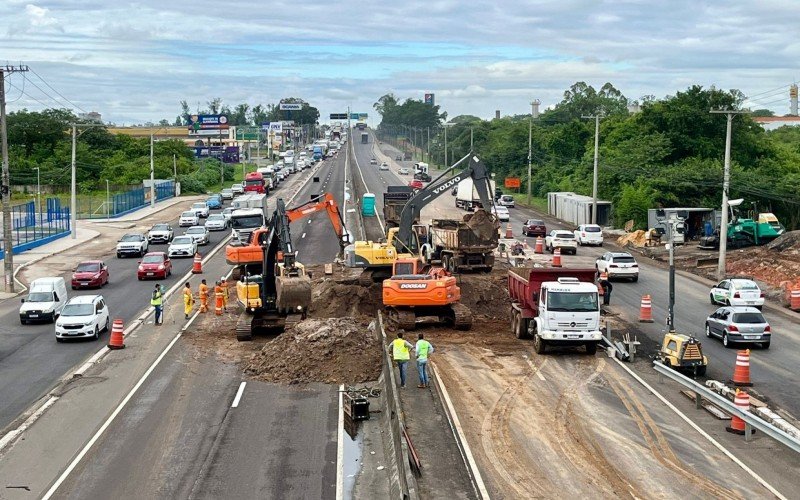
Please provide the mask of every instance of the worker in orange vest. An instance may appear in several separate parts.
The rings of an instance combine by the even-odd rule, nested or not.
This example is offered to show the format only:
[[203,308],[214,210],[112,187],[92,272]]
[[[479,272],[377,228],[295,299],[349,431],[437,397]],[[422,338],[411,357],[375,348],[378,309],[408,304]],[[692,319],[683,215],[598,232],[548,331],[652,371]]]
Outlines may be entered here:
[[227,312],[227,308],[229,296],[229,292],[227,284],[225,277],[221,277],[220,280],[220,284],[222,288],[223,300],[223,310]]
[[208,312],[208,300],[209,288],[207,284],[205,279],[202,279],[201,283],[199,287],[199,291],[198,293],[200,301],[200,307],[199,312],[204,313]]
[[215,311],[217,315],[221,315],[223,307],[223,289],[220,281],[216,281],[214,289],[215,301]]

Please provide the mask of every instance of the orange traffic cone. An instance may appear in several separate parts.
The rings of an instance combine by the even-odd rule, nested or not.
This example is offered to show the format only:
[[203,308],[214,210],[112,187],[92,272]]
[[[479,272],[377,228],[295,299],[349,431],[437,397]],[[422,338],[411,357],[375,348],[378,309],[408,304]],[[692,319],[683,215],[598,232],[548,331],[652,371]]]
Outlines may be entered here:
[[543,240],[541,236],[538,236],[535,243],[534,253],[539,254],[543,254],[544,252],[544,245]]
[[732,384],[738,386],[751,386],[753,385],[750,380],[750,352],[749,348],[744,350],[738,350],[737,353],[736,362],[733,377],[731,381]]
[[121,349],[125,348],[124,341],[123,331],[124,331],[123,323],[123,319],[114,319],[112,329],[110,336],[109,342],[107,347],[112,350]]
[[[744,435],[746,431],[746,424],[744,420],[735,415],[731,415],[731,419],[730,426],[726,427],[726,431],[740,435]],[[749,393],[737,389],[734,400],[735,406],[741,410],[745,411],[749,411]],[[755,432],[754,428],[751,432]]]
[[191,272],[194,274],[202,274],[202,258],[199,252],[197,252],[194,257],[193,267]]
[[796,311],[800,311],[800,286],[791,289],[790,300],[790,309]]
[[562,267],[561,258],[561,252],[560,248],[556,248],[554,251],[552,261],[552,266],[555,267]]
[[506,231],[505,238],[509,239],[513,238],[513,232],[511,223],[508,223],[506,229]]
[[644,295],[641,300],[639,322],[652,323],[654,322],[652,315],[652,306],[651,299],[650,295]]

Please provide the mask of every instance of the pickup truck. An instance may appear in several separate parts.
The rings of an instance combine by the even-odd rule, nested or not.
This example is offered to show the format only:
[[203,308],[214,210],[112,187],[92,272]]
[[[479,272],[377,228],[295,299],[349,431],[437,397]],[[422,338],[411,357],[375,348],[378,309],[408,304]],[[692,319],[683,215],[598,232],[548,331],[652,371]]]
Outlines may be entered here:
[[551,231],[545,238],[544,242],[546,249],[553,253],[557,247],[560,249],[563,254],[569,252],[576,256],[577,250],[577,243],[575,239],[574,233],[566,230],[556,230]]
[[534,349],[539,355],[545,353],[547,346],[585,346],[587,354],[593,355],[602,339],[600,327],[600,311],[598,287],[595,281],[595,270],[590,268],[582,269],[552,268],[515,268],[508,271],[508,291],[512,300],[511,309],[511,325],[513,333],[519,338],[533,337]]

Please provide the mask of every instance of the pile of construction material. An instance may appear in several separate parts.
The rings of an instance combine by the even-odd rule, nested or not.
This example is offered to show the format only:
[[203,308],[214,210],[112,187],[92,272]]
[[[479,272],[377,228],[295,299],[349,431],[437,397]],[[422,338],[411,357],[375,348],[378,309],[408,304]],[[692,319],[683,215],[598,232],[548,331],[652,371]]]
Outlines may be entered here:
[[637,230],[630,233],[626,234],[622,236],[617,239],[617,244],[624,247],[629,246],[642,247],[646,246],[646,232],[642,230]]

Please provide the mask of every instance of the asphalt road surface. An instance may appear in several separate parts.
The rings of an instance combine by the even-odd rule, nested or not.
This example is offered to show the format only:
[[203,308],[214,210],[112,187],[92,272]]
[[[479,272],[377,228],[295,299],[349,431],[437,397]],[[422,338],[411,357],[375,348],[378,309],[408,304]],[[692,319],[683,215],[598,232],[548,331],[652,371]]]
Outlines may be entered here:
[[[34,402],[48,392],[65,373],[99,349],[108,340],[109,332],[103,332],[99,341],[79,340],[61,343],[56,343],[53,323],[20,325],[18,312],[20,303],[16,300],[6,300],[0,306],[0,402],[0,429],[5,428]],[[156,282],[162,283],[169,289],[192,267],[193,258],[173,259],[173,274],[165,280],[149,281],[137,281],[136,274],[139,259],[135,257],[116,258],[114,248],[109,248],[107,254],[102,258],[109,266],[110,282],[103,289],[80,290],[73,291],[69,287],[71,273],[64,274],[70,296],[102,294],[106,300],[112,318],[122,318],[126,325],[149,306],[150,293]],[[210,244],[199,247],[200,254],[204,254],[229,235],[229,231],[215,231],[210,233]],[[175,220],[168,221],[173,227],[176,235],[182,234],[186,228],[180,228]],[[149,251],[166,251],[167,244],[150,245]],[[191,205],[187,200],[186,209]]]
[[[192,344],[184,337],[179,340],[124,410],[58,491],[58,497],[77,498],[331,498],[335,496],[337,456],[338,387],[318,384],[301,387],[265,383],[243,378],[240,368]],[[301,262],[308,264],[332,261],[339,249],[326,213],[318,213],[292,224],[291,233]],[[313,193],[331,191],[341,203],[344,184],[344,155],[325,161],[313,176],[321,180],[304,184],[293,200],[288,199],[295,188],[279,193],[291,208],[308,201]],[[214,274],[228,271],[222,254],[217,254],[207,266]],[[213,320],[213,316],[200,316],[197,320]],[[313,174],[304,170],[301,180]],[[238,399],[237,394],[243,381],[245,385]]]

